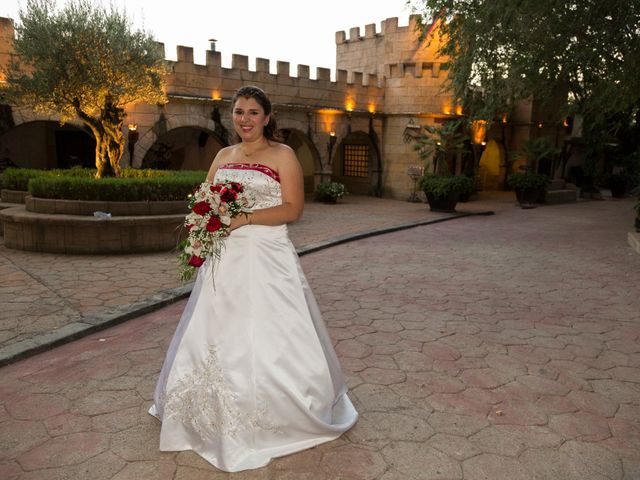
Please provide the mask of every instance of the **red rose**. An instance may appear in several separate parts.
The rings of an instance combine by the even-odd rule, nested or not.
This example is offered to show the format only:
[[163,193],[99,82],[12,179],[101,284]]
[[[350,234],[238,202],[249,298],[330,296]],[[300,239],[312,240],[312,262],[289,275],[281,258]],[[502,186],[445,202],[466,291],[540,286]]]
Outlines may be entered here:
[[241,184],[236,182],[232,182],[231,184],[231,188],[236,192],[238,193],[242,193],[244,190],[243,185]]
[[185,227],[188,233],[189,232],[194,228],[194,225],[190,224],[187,224]]
[[214,232],[220,229],[222,225],[221,221],[220,221],[219,217],[215,216],[211,216],[208,221],[207,225],[206,226],[206,230],[210,232]]
[[235,201],[237,198],[237,193],[233,190],[226,188],[225,188],[220,192],[221,196],[221,201],[228,203]]
[[193,255],[190,259],[188,263],[188,265],[195,267],[199,267],[204,263],[205,259],[195,255]]
[[207,213],[211,211],[211,207],[210,206],[207,202],[203,201],[195,203],[195,204],[192,210],[195,213],[202,216],[206,215]]
[[220,192],[221,188],[222,190],[222,185],[218,184],[214,185],[213,184],[210,188],[211,192]]

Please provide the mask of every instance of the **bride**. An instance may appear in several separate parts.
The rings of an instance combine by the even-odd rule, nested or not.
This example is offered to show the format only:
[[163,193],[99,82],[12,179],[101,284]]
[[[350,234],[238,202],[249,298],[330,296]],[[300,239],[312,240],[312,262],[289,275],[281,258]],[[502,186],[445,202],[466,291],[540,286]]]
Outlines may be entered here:
[[263,467],[273,458],[289,454],[335,439],[355,425],[358,415],[348,396],[340,366],[313,295],[302,271],[294,248],[288,236],[286,224],[301,218],[304,202],[303,175],[295,153],[287,146],[274,140],[276,126],[271,114],[271,103],[263,91],[253,85],[239,88],[233,98],[233,125],[242,142],[219,151],[206,177],[209,182],[233,181],[242,183],[256,199],[252,214],[234,218],[219,262],[206,261],[200,269],[190,297],[168,350],[158,381],[150,413],[161,420],[160,451],[193,450],[221,470],[232,472]]

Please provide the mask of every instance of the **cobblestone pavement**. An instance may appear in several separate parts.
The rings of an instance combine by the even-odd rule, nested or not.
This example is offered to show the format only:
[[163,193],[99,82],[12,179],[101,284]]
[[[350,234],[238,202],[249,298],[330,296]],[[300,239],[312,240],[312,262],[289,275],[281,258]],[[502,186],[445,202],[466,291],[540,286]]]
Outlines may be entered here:
[[[62,255],[19,251],[6,248],[0,243],[0,303],[4,306],[0,310],[0,363],[21,353],[79,333],[96,324],[108,323],[142,307],[151,306],[158,302],[170,301],[189,289],[183,289],[177,275],[178,267],[175,252],[136,255]],[[290,226],[292,241],[298,247],[326,242],[341,236],[412,222],[438,218],[444,215],[430,212],[425,204],[356,196],[349,196],[336,205],[326,205],[313,202],[307,203],[303,220]],[[476,211],[483,208],[514,208],[513,193],[496,193],[486,195],[487,199],[460,205],[459,211]]]
[[632,218],[630,200],[579,203],[526,210],[507,207],[494,216],[463,218],[355,241],[304,256],[301,262],[319,302],[350,385],[350,394],[362,417],[355,427],[338,440],[273,461],[267,468],[230,475],[220,472],[191,452],[169,453],[158,451],[159,422],[146,413],[166,349],[185,300],[1,369],[0,387],[0,478],[8,480],[131,479],[176,480],[233,479],[394,480],[408,479],[519,480],[638,480],[640,469],[640,256],[625,242]]

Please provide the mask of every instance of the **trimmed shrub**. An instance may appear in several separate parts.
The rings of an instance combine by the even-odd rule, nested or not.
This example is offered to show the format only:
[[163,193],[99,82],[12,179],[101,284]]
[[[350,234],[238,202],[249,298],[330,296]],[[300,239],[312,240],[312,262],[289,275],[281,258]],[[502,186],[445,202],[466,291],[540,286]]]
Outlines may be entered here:
[[79,173],[75,175],[36,175],[29,180],[28,191],[33,197],[59,199],[103,201],[152,201],[185,200],[206,177],[206,171],[163,171],[124,169],[121,178],[107,178],[95,179],[95,169],[91,175],[85,176]]
[[28,191],[28,183],[30,179],[41,175],[47,171],[35,169],[29,169],[9,167],[3,173],[0,178],[0,185],[2,189],[22,191]]
[[418,187],[426,193],[430,193],[436,197],[443,197],[448,195],[453,192],[456,192],[461,195],[474,193],[475,184],[472,178],[462,175],[443,175],[426,174],[418,179]]

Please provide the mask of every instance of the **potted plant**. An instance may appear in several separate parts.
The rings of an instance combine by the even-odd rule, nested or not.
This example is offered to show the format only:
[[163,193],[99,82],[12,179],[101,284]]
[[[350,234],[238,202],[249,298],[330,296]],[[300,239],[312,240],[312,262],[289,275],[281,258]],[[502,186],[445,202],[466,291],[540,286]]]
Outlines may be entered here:
[[622,172],[613,173],[603,176],[602,182],[603,186],[610,189],[613,198],[624,198],[627,192],[633,183],[633,177],[624,171]]
[[470,194],[474,188],[474,182],[471,178],[460,175],[444,175],[424,174],[418,181],[418,186],[426,195],[431,211],[444,212],[454,212],[459,199],[460,195]]
[[517,172],[510,174],[507,180],[508,186],[514,189],[518,203],[522,206],[531,205],[538,203],[543,203],[545,198],[547,189],[551,182],[547,175],[535,173],[526,170],[523,172]]
[[345,185],[339,182],[328,181],[320,183],[316,188],[315,193],[315,199],[320,202],[336,204],[337,200],[341,198],[348,193],[346,189]]

